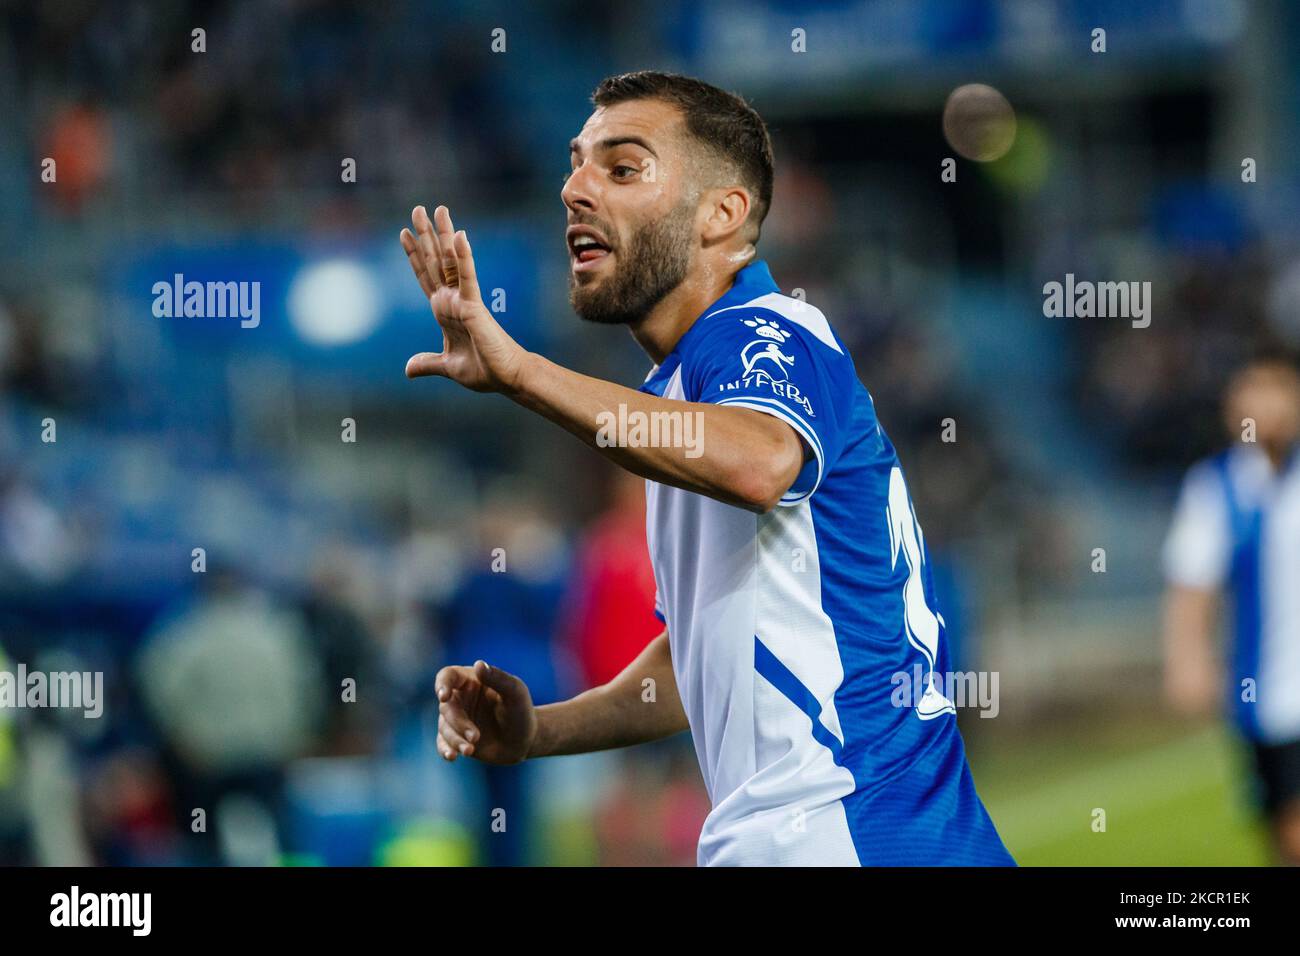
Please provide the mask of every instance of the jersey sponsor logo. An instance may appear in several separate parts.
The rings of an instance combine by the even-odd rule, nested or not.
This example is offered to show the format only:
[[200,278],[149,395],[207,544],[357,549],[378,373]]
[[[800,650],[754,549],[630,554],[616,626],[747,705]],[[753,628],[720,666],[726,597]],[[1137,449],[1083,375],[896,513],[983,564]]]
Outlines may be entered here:
[[761,386],[766,386],[776,395],[799,405],[809,417],[816,417],[811,402],[793,382],[775,380],[763,370],[760,369],[742,379],[735,380],[729,383],[719,383],[718,391],[748,390]]
[[793,334],[781,328],[776,320],[756,316],[741,320],[744,325],[754,330],[756,337],[742,348],[740,355],[742,366],[742,377],[729,383],[719,383],[718,391],[748,390],[762,386],[768,388],[776,395],[800,406],[809,417],[815,416],[811,402],[789,378],[787,370],[793,367],[796,358],[782,351],[781,346]]
[[780,328],[779,323],[759,316],[755,316],[751,319],[742,319],[743,324],[752,329],[758,337],[751,341],[741,351],[744,378],[752,375],[761,363],[764,371],[774,380],[782,381],[788,378],[786,370],[794,365],[795,358],[781,351],[781,345],[793,334]]

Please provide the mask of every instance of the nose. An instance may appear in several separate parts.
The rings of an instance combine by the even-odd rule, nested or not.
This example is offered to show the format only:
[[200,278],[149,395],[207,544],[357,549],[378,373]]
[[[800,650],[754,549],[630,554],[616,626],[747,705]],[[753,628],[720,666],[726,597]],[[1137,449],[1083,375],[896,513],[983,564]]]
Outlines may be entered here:
[[593,178],[593,170],[590,164],[584,161],[567,177],[561,191],[561,198],[565,206],[572,212],[586,211],[593,212],[597,207]]

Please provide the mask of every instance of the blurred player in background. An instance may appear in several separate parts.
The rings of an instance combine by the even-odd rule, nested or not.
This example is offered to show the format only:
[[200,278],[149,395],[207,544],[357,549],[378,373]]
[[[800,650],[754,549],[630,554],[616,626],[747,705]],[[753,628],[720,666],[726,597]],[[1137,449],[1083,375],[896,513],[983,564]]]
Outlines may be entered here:
[[[432,222],[420,206],[401,242],[444,334],[443,352],[412,356],[407,375],[440,375],[475,391],[496,391],[566,429],[617,464],[647,480],[647,531],[664,630],[618,677],[569,701],[535,708],[525,682],[485,663],[445,668],[438,675],[440,750],[448,761],[464,754],[494,763],[628,746],[690,730],[713,806],[699,838],[698,861],[714,865],[1005,865],[1013,863],[975,791],[951,701],[939,689],[950,664],[922,536],[897,456],[842,343],[818,308],[782,294],[755,248],[771,199],[774,160],[764,121],[742,99],[691,78],[646,72],[608,78],[593,94],[595,110],[571,145],[571,171],[564,186],[572,305],[589,322],[626,325],[655,364],[639,391],[582,375],[519,347],[482,303],[469,240],[440,205]],[[906,703],[896,703],[894,676],[924,672]],[[610,439],[608,414],[643,428]],[[649,423],[668,428],[677,439],[647,440]]]
[[1232,717],[1252,747],[1261,795],[1280,858],[1290,864],[1300,864],[1300,461],[1300,374],[1291,359],[1269,356],[1252,361],[1233,376],[1224,401],[1225,424],[1235,443],[1225,451],[1194,466],[1187,474],[1165,548],[1167,590],[1164,634],[1166,694],[1173,705],[1186,714],[1211,711],[1222,692],[1222,669],[1213,642],[1221,594],[1230,596],[1234,614],[1227,688]]

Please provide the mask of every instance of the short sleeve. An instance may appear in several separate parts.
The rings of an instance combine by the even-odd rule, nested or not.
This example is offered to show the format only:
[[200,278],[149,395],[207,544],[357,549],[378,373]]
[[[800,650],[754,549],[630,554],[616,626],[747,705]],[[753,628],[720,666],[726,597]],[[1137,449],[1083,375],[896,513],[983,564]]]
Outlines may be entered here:
[[1163,561],[1166,580],[1173,585],[1202,589],[1218,588],[1227,578],[1232,548],[1230,522],[1222,477],[1212,465],[1203,462],[1189,471],[1179,496],[1170,530],[1164,545]]
[[749,408],[777,417],[791,426],[813,454],[779,504],[786,506],[797,504],[811,497],[840,454],[852,411],[857,377],[851,360],[826,328],[826,341],[787,317],[768,309],[742,308],[708,317],[688,356],[683,357],[683,382],[687,400]]

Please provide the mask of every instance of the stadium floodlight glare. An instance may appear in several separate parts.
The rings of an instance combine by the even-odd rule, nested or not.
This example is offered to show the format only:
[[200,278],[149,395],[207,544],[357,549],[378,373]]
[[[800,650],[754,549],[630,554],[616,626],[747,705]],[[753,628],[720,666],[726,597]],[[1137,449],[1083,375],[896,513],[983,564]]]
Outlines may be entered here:
[[351,259],[334,259],[314,263],[304,267],[293,280],[288,295],[288,312],[291,323],[301,337],[311,344],[323,346],[340,346],[354,343],[369,336],[379,323],[381,311],[381,292],[369,269]]

